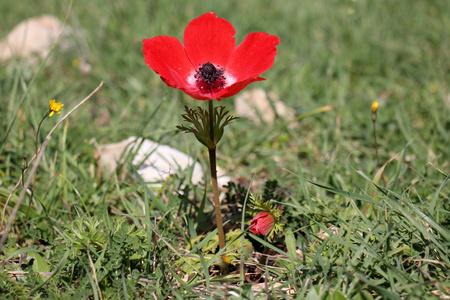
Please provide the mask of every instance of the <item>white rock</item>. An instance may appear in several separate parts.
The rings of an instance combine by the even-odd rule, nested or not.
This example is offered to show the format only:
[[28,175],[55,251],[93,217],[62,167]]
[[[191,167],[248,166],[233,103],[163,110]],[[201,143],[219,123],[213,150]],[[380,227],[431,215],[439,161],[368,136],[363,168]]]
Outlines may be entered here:
[[[156,186],[160,186],[167,178],[171,174],[179,174],[183,172],[188,172],[191,176],[191,183],[198,184],[204,181],[205,176],[201,165],[188,155],[176,149],[166,145],[162,145],[147,139],[131,137],[123,141],[112,144],[101,145],[97,147],[97,158],[100,164],[105,170],[107,176],[114,172],[118,165],[129,155],[133,155],[132,164],[138,167],[138,173],[146,183]],[[229,177],[223,176],[221,170],[218,170],[218,180],[221,187],[229,182]]]
[[249,119],[256,124],[261,125],[261,121],[270,125],[275,120],[276,114],[280,117],[287,118],[288,120],[293,119],[295,115],[294,111],[290,109],[282,102],[278,98],[275,94],[271,93],[268,96],[264,90],[260,89],[256,89],[240,93],[235,99],[235,106],[236,116],[240,117],[244,117]]
[[[34,17],[23,21],[13,28],[6,38],[0,41],[0,61],[6,61],[14,57],[23,58],[27,65],[36,66],[38,62],[37,58],[45,58],[49,53],[54,45],[57,43],[62,51],[67,51],[75,46],[72,40],[75,38],[81,39],[81,30],[74,30],[69,26],[63,24],[57,17],[50,15],[41,15],[43,16]],[[89,73],[91,67],[86,61],[85,54],[77,60],[78,67],[82,73]]]
[[56,17],[49,15],[43,15],[43,16],[32,18],[21,22],[9,33],[5,40],[0,43],[0,56],[2,60],[6,60],[14,56],[19,57],[28,57],[34,54],[44,57],[48,54],[52,46],[56,41],[58,37],[63,31],[63,25]]

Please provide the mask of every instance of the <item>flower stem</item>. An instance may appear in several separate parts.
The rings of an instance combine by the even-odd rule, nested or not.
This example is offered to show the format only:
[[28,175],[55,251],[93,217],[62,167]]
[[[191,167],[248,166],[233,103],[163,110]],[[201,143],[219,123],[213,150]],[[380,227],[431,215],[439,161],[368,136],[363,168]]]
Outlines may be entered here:
[[[47,117],[49,114],[49,112],[46,113],[46,114],[40,122],[37,129],[36,133],[35,146],[35,155],[37,155],[38,149],[38,143],[40,128],[43,122]],[[28,168],[28,166],[25,167]]]
[[374,119],[372,120],[373,126],[373,131],[374,141],[375,155],[376,153],[377,166],[379,167],[381,166],[380,163],[378,152],[377,133],[376,135],[376,119]]
[[[209,152],[210,164],[211,180],[212,184],[214,205],[215,206],[216,220],[218,230],[219,242],[219,246],[222,250],[225,246],[225,239],[222,221],[220,201],[219,200],[219,196],[217,176],[216,153],[216,147],[212,148],[214,149],[208,148]],[[210,135],[210,139],[214,144],[214,128],[215,114],[213,106],[213,100],[209,100],[209,115]]]

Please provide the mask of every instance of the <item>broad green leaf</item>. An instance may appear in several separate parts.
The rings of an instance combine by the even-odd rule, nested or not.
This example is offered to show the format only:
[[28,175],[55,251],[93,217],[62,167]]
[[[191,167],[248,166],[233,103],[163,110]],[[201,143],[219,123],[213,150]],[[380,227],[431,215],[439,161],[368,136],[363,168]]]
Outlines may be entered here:
[[337,290],[333,292],[332,299],[335,300],[347,300],[347,296],[346,298],[340,291]]
[[295,237],[291,229],[289,228],[285,230],[285,239],[286,245],[290,260],[293,262],[295,261],[297,257],[296,252],[296,242]]
[[320,297],[317,291],[317,288],[313,288],[315,287],[311,288],[311,289],[307,295],[306,300],[316,300],[320,299]]
[[34,272],[50,272],[50,268],[46,261],[47,260],[43,257],[37,252],[29,252],[28,255],[28,257],[35,259],[34,260],[32,268]]

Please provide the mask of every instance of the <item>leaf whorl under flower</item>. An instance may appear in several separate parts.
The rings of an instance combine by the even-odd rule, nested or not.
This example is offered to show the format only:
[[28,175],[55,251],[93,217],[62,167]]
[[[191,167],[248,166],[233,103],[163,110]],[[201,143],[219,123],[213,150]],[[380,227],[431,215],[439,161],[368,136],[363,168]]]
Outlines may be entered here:
[[228,115],[230,111],[225,111],[225,107],[219,106],[214,108],[214,141],[211,141],[210,134],[209,120],[210,116],[208,111],[200,107],[193,109],[185,106],[185,113],[181,115],[185,122],[191,123],[192,126],[177,125],[176,128],[186,133],[193,133],[200,142],[206,146],[211,149],[215,148],[217,144],[223,136],[224,131],[224,127],[231,123],[234,120],[238,118],[230,115]]

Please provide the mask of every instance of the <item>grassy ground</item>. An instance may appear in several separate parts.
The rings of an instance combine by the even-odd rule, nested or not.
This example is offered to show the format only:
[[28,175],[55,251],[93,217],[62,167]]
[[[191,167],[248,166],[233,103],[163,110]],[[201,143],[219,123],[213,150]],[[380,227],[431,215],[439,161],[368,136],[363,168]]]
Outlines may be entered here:
[[[0,293],[11,298],[153,298],[211,298],[262,299],[266,297],[290,299],[442,299],[450,295],[450,209],[448,188],[450,109],[450,7],[446,1],[348,1],[124,1],[81,1],[73,1],[67,24],[80,29],[81,34],[75,37],[75,46],[68,53],[55,48],[46,65],[31,69],[18,60],[3,64],[0,70],[0,207],[5,213],[2,230],[22,192],[19,188],[6,206],[6,200],[35,150],[36,128],[47,110],[49,98],[65,104],[63,114],[46,119],[40,128],[39,144],[61,116],[104,81],[103,88],[54,132],[32,182],[33,194],[26,195],[1,251]],[[191,154],[206,168],[207,153],[191,135],[179,133],[174,127],[180,123],[183,106],[206,105],[168,87],[143,63],[141,39],[164,34],[181,38],[187,22],[210,10],[235,25],[238,43],[250,32],[262,31],[281,37],[276,64],[262,76],[269,80],[248,86],[274,92],[300,116],[328,104],[335,109],[303,119],[298,125],[284,126],[283,120],[259,128],[244,118],[230,124],[218,149],[218,163],[236,182],[228,190],[223,212],[229,222],[227,230],[247,229],[248,217],[236,203],[247,203],[247,191],[279,203],[284,209],[285,232],[271,244],[247,232],[241,237],[236,233],[233,274],[220,278],[208,258],[216,252],[207,248],[215,238],[209,185],[180,184],[182,178],[172,177],[156,200],[159,190],[148,190],[125,163],[126,175],[103,178],[96,172],[95,145],[120,141],[131,136],[143,136]],[[63,20],[69,8],[68,1],[1,1],[0,38],[4,38],[19,21],[42,13],[54,14]],[[376,124],[381,168],[376,165],[370,106],[375,99],[380,103]],[[92,67],[90,74],[81,74],[74,61],[85,59]],[[188,251],[194,238],[204,235],[204,249]],[[268,264],[257,265],[264,247],[270,247]],[[241,252],[250,241],[255,251],[251,254]],[[233,112],[232,98],[220,102]]]

